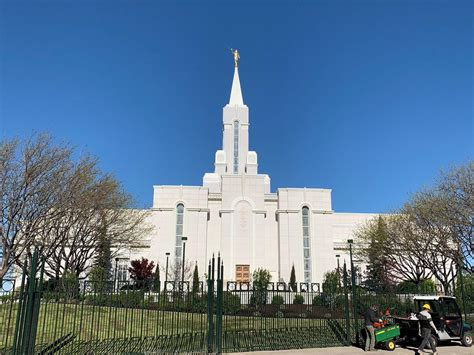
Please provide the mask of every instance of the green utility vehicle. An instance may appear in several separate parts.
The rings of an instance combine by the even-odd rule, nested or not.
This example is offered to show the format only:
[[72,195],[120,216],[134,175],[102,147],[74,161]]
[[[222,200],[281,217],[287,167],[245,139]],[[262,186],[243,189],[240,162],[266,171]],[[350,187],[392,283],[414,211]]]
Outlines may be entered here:
[[381,328],[375,330],[376,346],[391,351],[395,350],[396,344],[396,340],[400,335],[400,327],[397,325],[391,325]]

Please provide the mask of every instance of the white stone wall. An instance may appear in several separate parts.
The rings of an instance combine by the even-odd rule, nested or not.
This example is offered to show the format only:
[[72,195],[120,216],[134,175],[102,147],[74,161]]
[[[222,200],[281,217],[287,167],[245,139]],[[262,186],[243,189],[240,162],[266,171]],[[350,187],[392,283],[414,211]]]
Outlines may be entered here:
[[[130,254],[138,257],[142,255],[163,265],[166,261],[165,252],[171,252],[170,263],[174,261],[176,241],[176,208],[179,203],[184,204],[184,234],[188,239],[186,245],[186,260],[197,262],[202,277],[207,270],[207,264],[212,255],[220,253],[224,261],[226,281],[235,279],[235,266],[239,264],[250,265],[250,272],[260,267],[270,270],[273,281],[289,281],[291,266],[295,265],[297,283],[304,280],[302,209],[305,205],[310,211],[311,281],[321,283],[325,272],[334,269],[337,264],[336,253],[341,255],[340,261],[348,260],[347,239],[353,238],[353,232],[359,225],[375,215],[367,214],[333,213],[330,189],[291,188],[279,188],[276,193],[271,193],[269,175],[258,173],[257,153],[249,150],[249,109],[243,102],[237,67],[235,68],[230,102],[223,109],[223,136],[222,149],[215,153],[215,169],[213,173],[206,173],[203,178],[203,186],[154,186],[154,194],[152,212],[149,220],[155,227],[150,237],[149,248]],[[234,124],[239,121],[239,141],[238,148],[239,166],[238,173],[234,175]]]

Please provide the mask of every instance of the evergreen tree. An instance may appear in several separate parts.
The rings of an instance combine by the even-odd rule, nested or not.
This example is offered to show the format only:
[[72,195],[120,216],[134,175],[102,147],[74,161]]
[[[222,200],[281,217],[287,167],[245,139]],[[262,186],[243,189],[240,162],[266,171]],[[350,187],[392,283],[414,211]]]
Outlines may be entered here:
[[193,274],[192,292],[192,294],[196,295],[197,294],[199,293],[199,276],[197,263],[196,263]]
[[296,278],[294,265],[293,264],[291,271],[289,286],[291,291],[296,292],[297,290]]
[[107,284],[108,279],[108,275],[106,271],[103,267],[97,265],[93,267],[92,267],[88,277],[89,279],[90,286],[95,293],[101,293],[111,289],[112,285],[108,283]]
[[112,269],[112,265],[111,244],[110,240],[107,236],[107,228],[103,220],[98,241],[97,255],[95,262],[95,266],[102,270],[96,270],[96,276],[102,275],[102,281],[105,282],[111,280]]
[[387,225],[383,217],[379,216],[376,222],[369,232],[370,233],[369,240],[369,244],[366,250],[367,260],[367,269],[364,282],[364,286],[373,291],[380,292],[387,292],[392,288],[393,284],[392,279],[388,271],[389,263],[386,253],[389,252],[386,247],[388,244],[388,234]]
[[153,284],[153,291],[156,292],[160,292],[160,270],[158,262],[157,264],[154,275]]

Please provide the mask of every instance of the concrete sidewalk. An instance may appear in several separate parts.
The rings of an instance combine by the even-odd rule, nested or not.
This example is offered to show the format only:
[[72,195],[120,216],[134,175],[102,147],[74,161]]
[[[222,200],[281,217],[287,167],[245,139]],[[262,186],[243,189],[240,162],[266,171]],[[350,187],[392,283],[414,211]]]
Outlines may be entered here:
[[[232,353],[235,355],[244,355],[248,354],[263,355],[268,355],[272,354],[279,355],[303,354],[308,355],[328,354],[333,355],[344,355],[357,354],[361,355],[366,353],[362,349],[354,347],[332,347],[328,348],[322,348],[300,349],[277,351],[262,351],[242,353]],[[450,345],[439,346],[437,350],[439,355],[474,355],[474,347],[468,348],[458,344],[454,343]],[[381,355],[384,354],[388,355],[393,354],[397,354],[415,355],[415,348],[396,348],[393,352],[381,350],[374,352],[369,352],[366,354],[377,354]],[[430,350],[425,354],[431,354]]]

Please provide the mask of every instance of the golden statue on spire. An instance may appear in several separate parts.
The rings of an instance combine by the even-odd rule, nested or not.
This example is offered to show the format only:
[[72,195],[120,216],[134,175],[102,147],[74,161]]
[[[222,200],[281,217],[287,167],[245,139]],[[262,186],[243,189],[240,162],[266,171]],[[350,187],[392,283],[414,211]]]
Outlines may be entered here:
[[230,48],[231,52],[233,53],[235,66],[237,68],[238,66],[238,62],[240,58],[240,57],[239,53],[237,49],[234,49]]

